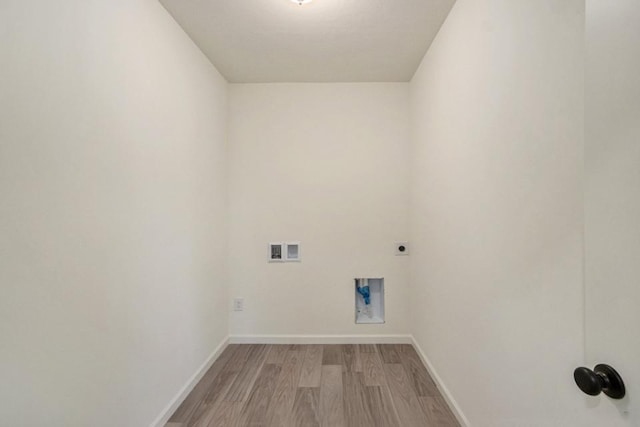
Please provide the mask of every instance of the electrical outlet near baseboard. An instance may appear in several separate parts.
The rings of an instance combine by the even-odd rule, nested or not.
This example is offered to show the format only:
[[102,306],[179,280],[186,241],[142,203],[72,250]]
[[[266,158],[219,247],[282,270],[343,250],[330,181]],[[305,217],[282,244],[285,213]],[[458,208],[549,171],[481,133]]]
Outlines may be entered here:
[[233,310],[236,311],[243,311],[244,309],[244,299],[242,298],[234,298],[233,301]]

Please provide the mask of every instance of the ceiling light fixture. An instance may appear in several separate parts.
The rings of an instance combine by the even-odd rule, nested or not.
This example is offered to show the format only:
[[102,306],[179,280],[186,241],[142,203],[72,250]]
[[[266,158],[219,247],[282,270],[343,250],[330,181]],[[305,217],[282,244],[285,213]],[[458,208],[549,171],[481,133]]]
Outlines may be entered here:
[[290,0],[293,2],[299,4],[297,5],[301,5],[306,4],[311,2],[313,0]]

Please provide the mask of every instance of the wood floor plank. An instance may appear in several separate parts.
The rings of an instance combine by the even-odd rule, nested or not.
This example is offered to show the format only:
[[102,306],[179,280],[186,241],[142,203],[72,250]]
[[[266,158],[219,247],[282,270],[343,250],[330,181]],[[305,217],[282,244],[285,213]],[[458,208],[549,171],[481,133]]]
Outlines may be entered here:
[[226,367],[227,370],[238,372],[242,369],[246,362],[250,351],[253,345],[243,344],[236,344],[234,346],[236,350],[234,355]]
[[361,352],[359,346],[355,345],[355,354],[356,352],[355,358],[355,362],[353,366],[353,371],[357,372],[361,372],[363,371],[362,362],[361,355],[360,357]]
[[243,408],[240,417],[240,425],[245,426],[268,426],[267,414],[271,400],[275,391],[277,382],[281,372],[281,366],[277,364],[264,364],[258,375],[252,388],[246,403]]
[[267,364],[282,364],[284,361],[286,355],[289,350],[290,345],[271,345],[270,347],[269,354],[265,362]]
[[343,361],[342,356],[342,346],[334,344],[324,345],[323,352],[322,365],[342,365]]
[[323,345],[309,345],[307,348],[299,383],[299,387],[320,387],[321,373],[321,369],[323,357]]
[[439,396],[440,393],[435,383],[430,376],[416,351],[412,347],[398,353],[401,359],[401,363],[404,367],[415,391],[418,396]]
[[342,365],[342,346],[339,344],[326,344],[323,346],[322,361],[322,365]]
[[319,406],[320,423],[322,427],[345,427],[342,377],[343,367],[334,365],[324,365],[322,369]]
[[385,375],[380,357],[378,353],[361,353],[360,358],[365,386],[386,386],[386,380]]
[[218,410],[218,405],[222,398],[227,392],[236,379],[238,372],[227,371],[225,370],[218,375],[208,391],[202,399],[200,404],[192,414],[185,424],[187,427],[198,426],[207,426],[207,420],[211,412]]
[[306,352],[302,351],[297,350],[305,347],[295,346],[293,350],[288,350],[282,368],[267,414],[268,425],[275,427],[287,427],[292,408],[294,403]]
[[429,422],[429,426],[438,427],[460,427],[460,425],[444,400],[441,396],[428,396],[424,397],[419,397],[420,402]]
[[319,401],[320,389],[318,388],[300,387],[302,388],[298,388],[289,424],[290,426],[303,427],[320,427],[319,406]]
[[202,425],[202,427],[240,427],[239,418],[244,402],[238,402],[220,401],[216,406],[216,410],[209,413],[208,417]]
[[360,353],[373,353],[377,352],[377,350],[375,344],[359,344],[358,347]]
[[365,397],[363,374],[358,372],[342,372],[343,386],[343,395],[344,415],[346,424],[350,427],[369,427],[375,424],[368,404],[368,400]]
[[426,396],[424,397],[419,397],[420,403],[422,404],[422,408],[426,414],[429,421],[429,426],[440,427],[460,427],[460,424],[447,404],[442,396]]
[[396,346],[396,350],[399,354],[402,353],[408,352],[415,351],[415,350],[412,344],[399,344]]
[[365,386],[365,396],[367,400],[368,407],[372,413],[372,417],[376,427],[401,427],[397,414],[390,396],[387,387],[371,386]]
[[249,345],[247,358],[243,368],[239,372],[235,380],[225,395],[223,400],[227,401],[240,402],[245,401],[248,395],[260,369],[266,358],[268,351],[268,346],[261,344],[256,344],[254,345]]
[[233,345],[229,345],[220,355],[217,359],[187,397],[172,415],[168,421],[178,423],[186,423],[193,415],[203,403],[204,397],[211,388],[216,378],[234,356],[237,347]]
[[400,358],[398,354],[397,348],[398,346],[394,344],[378,344],[378,348],[382,359],[382,362],[388,364],[395,364],[400,363]]
[[345,372],[359,372],[362,370],[357,345],[350,344],[346,344],[341,346],[342,352],[342,366]]
[[389,389],[391,393],[393,403],[401,423],[403,427],[424,426],[426,423],[426,417],[419,401],[410,383],[404,367],[400,364],[384,364],[383,366]]

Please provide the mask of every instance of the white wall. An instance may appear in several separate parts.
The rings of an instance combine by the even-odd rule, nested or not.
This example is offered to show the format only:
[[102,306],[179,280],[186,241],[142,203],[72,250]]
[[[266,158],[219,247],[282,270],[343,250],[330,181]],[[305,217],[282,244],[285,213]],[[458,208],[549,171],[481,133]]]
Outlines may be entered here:
[[0,183],[0,426],[144,426],[150,424],[227,334],[225,169],[226,83],[156,0],[70,1],[65,2],[4,0],[0,7]]
[[[230,85],[229,165],[230,223],[230,297],[245,297],[245,312],[232,312],[230,332],[239,335],[274,334],[394,334],[407,332],[407,292],[408,258],[394,256],[394,242],[406,239],[408,230],[408,84],[278,84]],[[385,277],[386,325],[354,325],[354,277]],[[268,241],[301,240],[302,263],[267,263]]]
[[595,398],[585,398],[587,411],[601,425],[613,426],[617,425],[640,426],[640,365],[640,345],[637,328],[640,323],[640,288],[637,281],[640,275],[640,104],[640,3],[636,0],[587,0],[586,19],[586,83],[585,87],[586,125],[585,142],[586,322],[587,366],[593,367],[595,363],[608,363],[619,371],[626,383],[627,397],[620,401],[614,401],[602,395]]
[[582,212],[584,2],[579,0],[458,0],[412,81],[411,88],[413,144],[411,293],[413,334],[473,426],[586,426],[579,418],[582,398],[572,379],[573,369],[583,363]]

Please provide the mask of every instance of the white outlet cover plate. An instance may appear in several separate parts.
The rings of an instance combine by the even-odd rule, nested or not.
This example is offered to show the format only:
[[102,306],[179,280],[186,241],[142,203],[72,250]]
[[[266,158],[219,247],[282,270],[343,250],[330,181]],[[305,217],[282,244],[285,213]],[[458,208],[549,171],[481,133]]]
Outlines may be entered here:
[[[293,241],[291,242],[286,242],[284,245],[284,262],[301,262],[301,246],[299,241]],[[291,250],[290,247],[295,247],[295,249]],[[294,256],[290,257],[292,255],[291,252],[293,252]]]

